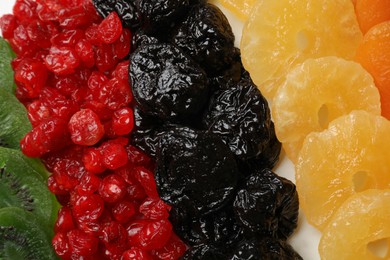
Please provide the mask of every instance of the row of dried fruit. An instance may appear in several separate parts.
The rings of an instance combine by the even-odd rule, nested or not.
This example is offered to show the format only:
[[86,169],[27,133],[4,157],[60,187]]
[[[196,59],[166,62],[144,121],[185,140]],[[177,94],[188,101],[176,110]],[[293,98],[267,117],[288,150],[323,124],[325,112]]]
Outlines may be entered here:
[[[388,207],[390,182],[389,174],[390,168],[390,139],[388,135],[390,128],[388,118],[389,91],[386,54],[389,22],[383,22],[390,18],[386,12],[389,8],[389,4],[382,1],[357,0],[355,5],[349,0],[330,1],[325,5],[316,1],[265,1],[254,3],[253,11],[244,25],[241,47],[244,65],[260,88],[272,102],[272,113],[278,138],[282,143],[287,155],[295,164],[297,188],[299,192],[301,205],[309,222],[323,232],[319,248],[320,255],[324,259],[342,258],[347,259],[374,257],[377,252],[372,252],[369,248],[375,242],[389,237],[389,224],[385,222],[389,215]],[[245,10],[245,6],[240,6],[241,10]],[[360,28],[365,32],[364,38]]]
[[294,184],[271,171],[278,159],[281,146],[276,137],[267,102],[256,87],[241,64],[240,51],[233,46],[234,37],[227,20],[219,9],[202,1],[167,1],[163,6],[140,0],[136,2],[119,1],[48,1],[16,0],[14,14],[1,17],[1,31],[18,56],[11,62],[15,73],[16,96],[26,106],[33,129],[21,140],[21,149],[27,156],[40,157],[51,174],[47,184],[62,205],[55,223],[55,235],[52,242],[57,255],[64,259],[179,259],[187,248],[181,239],[190,246],[183,258],[188,259],[220,258],[225,259],[241,259],[269,257],[301,258],[286,241],[297,225],[298,199]]

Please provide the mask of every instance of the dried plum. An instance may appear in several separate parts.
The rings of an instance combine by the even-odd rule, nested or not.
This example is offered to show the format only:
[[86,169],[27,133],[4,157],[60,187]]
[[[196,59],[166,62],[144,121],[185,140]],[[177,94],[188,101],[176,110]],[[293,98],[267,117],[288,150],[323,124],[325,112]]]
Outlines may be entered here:
[[170,219],[176,234],[180,236],[188,245],[194,245],[203,243],[224,246],[229,246],[233,245],[242,239],[243,235],[242,227],[238,223],[234,215],[232,205],[229,204],[218,211],[198,217],[192,215],[188,209],[183,205],[173,207],[170,212]]
[[103,17],[104,17],[108,16],[111,12],[115,11],[115,6],[116,0],[92,0],[92,2],[97,12]]
[[134,30],[140,27],[140,14],[137,9],[136,2],[139,0],[130,0],[132,1],[126,0],[116,0],[116,2],[114,6],[114,8],[121,20],[123,26]]
[[233,205],[237,217],[244,227],[250,232],[259,237],[269,236],[286,240],[297,226],[298,212],[299,207],[297,191],[294,184],[290,181],[277,175],[268,169],[265,169],[254,173],[247,178],[245,184],[237,192]]
[[234,52],[234,35],[227,19],[219,8],[211,4],[207,3],[207,4],[196,5],[190,10],[188,15],[181,25],[176,28],[175,27],[171,41],[181,48],[199,63],[205,69],[209,76],[217,75],[222,71],[229,67],[232,60],[232,52]]
[[175,23],[187,14],[190,6],[200,1],[196,0],[139,0],[137,3],[138,9],[141,15],[142,24],[142,28],[146,31],[150,33],[158,33],[159,30],[165,32],[171,28],[172,28]]
[[212,97],[203,119],[204,129],[220,135],[229,146],[233,153],[239,158],[243,160],[255,157],[265,150],[270,140],[270,131],[271,119],[270,110],[267,102],[255,85],[250,81],[241,81],[237,87],[224,90],[216,91]]
[[245,175],[249,174],[258,169],[262,169],[266,168],[273,169],[278,162],[282,146],[281,142],[277,138],[274,128],[274,124],[275,123],[271,122],[270,129],[271,138],[265,148],[260,154],[253,158],[248,159],[244,161],[239,161],[239,167],[241,172]]
[[279,260],[283,259],[288,260],[302,260],[302,258],[286,241],[270,238],[264,238],[266,239],[257,240],[253,239],[248,241],[242,241],[241,243],[235,250],[231,257],[224,258],[224,259],[239,260],[249,260],[247,259],[256,260]]
[[190,58],[186,55],[178,48],[170,44],[164,44],[149,44],[141,46],[131,55],[129,71],[130,79],[134,97],[142,111],[165,120],[172,120],[189,116],[198,113],[203,107],[208,99],[209,89],[205,72]]
[[184,260],[221,260],[226,259],[226,255],[222,253],[220,248],[217,248],[211,245],[207,244],[200,244],[193,247],[186,251],[185,255],[181,258],[179,259]]
[[224,205],[234,194],[239,174],[236,162],[232,153],[219,137],[211,133],[193,130],[187,127],[181,127],[177,128],[173,128],[160,136],[156,158],[156,162],[155,177],[159,194],[162,199],[169,204],[174,206],[184,203],[193,206],[196,210],[195,214],[205,214],[216,210]]

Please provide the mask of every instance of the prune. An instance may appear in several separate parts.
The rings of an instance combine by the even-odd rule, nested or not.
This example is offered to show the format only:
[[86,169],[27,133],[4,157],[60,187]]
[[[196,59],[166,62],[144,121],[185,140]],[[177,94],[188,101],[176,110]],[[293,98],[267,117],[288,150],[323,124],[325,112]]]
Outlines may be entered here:
[[134,97],[143,111],[165,120],[172,120],[189,116],[198,113],[203,107],[208,99],[209,89],[205,72],[190,58],[186,55],[178,48],[170,44],[149,44],[138,47],[131,56],[129,71],[130,79]]
[[105,17],[115,10],[115,6],[116,0],[92,0],[92,2],[97,12],[103,17]]
[[186,252],[182,258],[179,259],[183,260],[219,260],[226,259],[226,255],[221,252],[221,249],[208,244],[200,244],[193,247],[186,251]]
[[271,121],[270,110],[267,102],[255,85],[250,81],[240,81],[240,84],[233,88],[225,90],[216,91],[212,97],[203,119],[203,127],[208,130],[221,136],[223,140],[227,143],[234,154],[239,158],[243,160],[255,157],[266,149],[270,139],[270,129]]
[[132,0],[131,1],[125,0],[116,0],[116,2],[114,8],[121,20],[122,24],[124,27],[129,28],[133,30],[138,29],[140,25],[140,14],[138,11],[136,4],[137,0],[136,1]]
[[236,162],[232,153],[219,137],[211,133],[193,130],[187,127],[177,127],[171,129],[162,134],[159,141],[156,158],[156,162],[155,177],[159,194],[162,199],[169,204],[174,206],[184,203],[191,206],[196,210],[194,214],[200,215],[212,212],[223,206],[234,194],[239,174]]
[[253,239],[248,241],[246,240],[242,241],[240,245],[236,248],[234,253],[229,257],[223,259],[240,260],[249,260],[247,259],[256,260],[279,260],[283,259],[288,260],[302,260],[302,258],[286,241],[270,238],[266,238],[261,240],[257,240]]
[[286,240],[297,226],[298,212],[299,207],[298,196],[295,186],[291,181],[277,175],[268,169],[256,171],[247,178],[245,184],[237,192],[233,205],[235,213],[238,219],[248,232],[250,232],[259,237],[268,236]]
[[231,54],[234,50],[234,36],[230,24],[225,16],[219,8],[211,4],[207,3],[207,4],[196,5],[190,10],[189,14],[183,22],[174,31],[171,40],[172,42],[181,48],[199,63],[207,72],[209,76],[217,75],[221,71],[226,69],[230,64],[232,60]]
[[228,205],[217,211],[200,217],[194,217],[186,207],[185,205],[181,205],[173,207],[170,212],[170,219],[175,231],[175,233],[189,245],[194,245],[203,243],[224,246],[230,246],[241,240],[243,235],[242,228],[238,223],[235,218],[232,206],[230,203]]
[[267,146],[265,148],[260,154],[253,158],[248,159],[244,161],[239,161],[239,167],[241,172],[245,175],[249,174],[258,169],[262,169],[266,168],[273,169],[278,161],[281,150],[282,145],[278,139],[277,140],[276,134],[274,128],[274,124],[272,121],[270,127],[270,132],[271,136]]
[[131,43],[133,50],[134,50],[140,46],[148,44],[155,44],[159,43],[159,40],[155,37],[147,34],[142,30],[140,29],[135,32],[134,33],[132,39],[132,45]]
[[173,27],[174,24],[187,14],[190,6],[195,3],[200,2],[196,0],[140,0],[136,3],[141,16],[142,28],[149,33],[159,33],[159,30],[165,33],[168,30]]
[[249,74],[244,68],[242,64],[241,59],[240,51],[238,48],[234,48],[234,52],[231,54],[233,58],[231,63],[228,68],[222,71],[217,75],[209,77],[209,83],[212,90],[228,89],[234,87],[238,84],[240,80],[250,80]]
[[132,132],[131,142],[136,146],[142,150],[149,155],[153,157],[155,156],[157,143],[157,139],[155,135],[158,133],[158,129],[162,127],[163,122],[157,118],[153,116],[148,115],[144,113],[136,106],[134,108],[134,121],[135,127]]

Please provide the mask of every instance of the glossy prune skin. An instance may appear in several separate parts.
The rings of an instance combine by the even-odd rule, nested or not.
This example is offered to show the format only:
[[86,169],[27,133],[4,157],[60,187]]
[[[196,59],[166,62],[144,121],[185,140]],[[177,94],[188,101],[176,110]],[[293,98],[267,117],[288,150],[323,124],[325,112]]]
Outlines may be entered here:
[[129,76],[134,98],[137,102],[141,110],[153,116],[155,116],[163,120],[173,120],[187,117],[196,114],[203,108],[208,98],[209,90],[206,73],[191,58],[186,55],[178,48],[170,44],[159,43],[161,44],[150,44],[142,45],[133,52],[130,58],[129,72]]
[[234,50],[234,35],[227,19],[220,9],[212,4],[207,3],[205,4],[197,5],[192,8],[184,21],[174,31],[171,40],[172,42],[181,48],[200,64],[210,76],[218,75],[222,71],[229,67],[232,60],[231,54]]
[[302,260],[302,257],[285,241],[272,238],[266,238],[258,240],[254,239],[242,241],[240,245],[237,247],[232,255],[222,259],[239,260],[249,260],[247,259],[256,260]]
[[182,17],[186,15],[191,5],[200,1],[196,0],[138,0],[137,3],[138,10],[140,13],[142,24],[142,29],[149,33],[156,34],[156,33],[161,35],[168,32],[175,24],[176,22],[180,21]]
[[116,0],[92,0],[92,2],[96,10],[100,16],[104,17],[108,16],[111,12],[115,11],[115,8]]
[[228,200],[233,198],[239,174],[237,165],[233,155],[229,149],[218,136],[203,131],[199,131],[186,127],[177,127],[165,132],[160,136],[156,157],[156,162],[155,177],[158,191],[162,200],[173,206],[186,204],[186,208],[190,207],[196,211],[190,213],[198,216],[212,212],[217,210],[226,204]]
[[236,87],[224,90],[216,91],[211,98],[210,102],[203,118],[203,128],[221,136],[223,140],[227,143],[232,151],[239,159],[244,160],[255,157],[265,150],[270,140],[270,131],[271,119],[270,110],[267,102],[255,85],[250,81],[243,80]]
[[139,28],[141,24],[140,18],[140,14],[137,8],[136,4],[138,0],[130,0],[132,1],[126,0],[116,0],[116,2],[114,6],[114,9],[117,13],[121,20],[123,26],[130,29],[135,30]]
[[233,205],[236,216],[246,231],[257,237],[273,237],[284,240],[288,238],[297,226],[299,205],[298,196],[295,185],[290,181],[277,175],[269,169],[263,169],[256,172],[247,177],[245,182],[239,189],[236,195]]
[[232,203],[229,204],[218,210],[209,214],[198,217],[192,215],[188,209],[183,205],[173,207],[170,212],[170,220],[173,225],[175,233],[188,245],[193,245],[205,243],[206,244],[211,244],[219,246],[231,246],[242,240],[243,236],[243,231],[236,219],[233,212]]
[[187,250],[185,254],[179,259],[184,260],[222,260],[226,259],[226,255],[220,251],[222,250],[220,249],[208,244],[199,244]]

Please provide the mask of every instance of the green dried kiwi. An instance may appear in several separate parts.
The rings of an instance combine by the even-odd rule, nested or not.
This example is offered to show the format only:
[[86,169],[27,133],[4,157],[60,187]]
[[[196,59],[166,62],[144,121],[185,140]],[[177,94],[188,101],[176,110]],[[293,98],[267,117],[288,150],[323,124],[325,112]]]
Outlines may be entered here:
[[0,146],[5,147],[16,149],[20,149],[20,141],[32,128],[27,116],[27,112],[25,108],[17,99],[14,94],[10,93],[5,89],[0,86]]
[[40,218],[33,214],[22,209],[13,207],[9,207],[0,209],[0,259],[25,260],[27,259],[32,260],[49,260],[58,259],[51,245],[51,240],[54,235],[53,230],[47,228]]
[[15,57],[15,55],[7,41],[0,37],[0,86],[5,89],[10,93],[14,93],[15,88],[14,79],[14,75],[13,70],[11,66],[11,62]]
[[11,207],[18,207],[30,212],[46,220],[47,228],[53,228],[59,207],[59,205],[54,195],[50,193],[47,187],[45,175],[44,168],[40,166],[38,162],[32,159],[26,157],[19,151],[2,147],[0,147],[0,208]]

